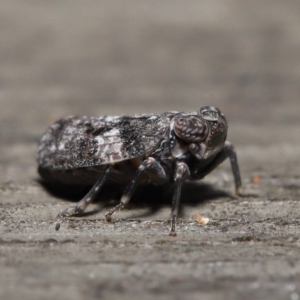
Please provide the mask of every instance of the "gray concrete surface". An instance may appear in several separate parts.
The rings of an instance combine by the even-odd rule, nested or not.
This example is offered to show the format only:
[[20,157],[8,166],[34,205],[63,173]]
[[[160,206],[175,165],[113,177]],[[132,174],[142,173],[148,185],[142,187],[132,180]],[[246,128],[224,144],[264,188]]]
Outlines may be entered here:
[[[0,197],[0,299],[247,299],[300,299],[300,162],[299,121],[300,77],[300,2],[292,0],[172,1],[64,1],[3,0],[0,4]],[[81,196],[73,191],[48,191],[39,183],[34,155],[38,138],[50,123],[63,116],[73,114],[103,115],[160,112],[170,110],[193,111],[206,104],[218,106],[229,119],[229,139],[237,148],[245,190],[259,196],[235,199],[229,163],[225,163],[198,185],[187,184],[183,192],[181,215],[177,238],[168,237],[170,204],[168,199],[161,200],[160,190],[139,190],[131,206],[117,215],[113,224],[104,222],[104,213],[117,201],[117,197],[108,197],[97,206],[91,207],[90,211],[100,210],[99,214],[89,214],[65,222],[59,232],[54,231],[55,214]],[[197,213],[210,218],[210,223],[204,226],[196,223],[194,217]]]

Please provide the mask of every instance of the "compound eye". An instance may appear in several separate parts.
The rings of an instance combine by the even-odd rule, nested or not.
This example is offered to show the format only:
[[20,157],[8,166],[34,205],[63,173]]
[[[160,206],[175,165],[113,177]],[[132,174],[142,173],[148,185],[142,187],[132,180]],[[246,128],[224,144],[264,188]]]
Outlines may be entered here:
[[203,140],[207,137],[209,129],[207,124],[206,121],[198,117],[194,116],[180,116],[175,119],[174,128],[175,134],[181,139],[187,142],[195,143],[193,142],[199,142]]

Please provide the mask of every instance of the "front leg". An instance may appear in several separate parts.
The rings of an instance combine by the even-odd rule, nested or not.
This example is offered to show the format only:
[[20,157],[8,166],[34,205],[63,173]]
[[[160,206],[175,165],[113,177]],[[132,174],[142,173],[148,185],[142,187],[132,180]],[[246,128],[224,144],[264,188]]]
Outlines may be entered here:
[[195,168],[191,173],[193,179],[201,179],[203,178],[210,173],[219,165],[226,159],[228,158],[230,159],[231,167],[234,179],[236,195],[241,196],[243,196],[242,189],[242,184],[239,167],[236,152],[234,147],[230,142],[226,141],[220,153],[219,152],[215,158],[214,158],[212,162],[203,169],[199,168],[200,169]]
[[188,166],[183,162],[179,162],[176,166],[175,174],[174,178],[175,184],[175,188],[173,196],[172,206],[171,217],[171,229],[169,235],[171,236],[175,236],[177,235],[175,229],[176,221],[178,214],[178,210],[180,201],[181,189],[182,185],[186,179],[187,179],[190,174]]

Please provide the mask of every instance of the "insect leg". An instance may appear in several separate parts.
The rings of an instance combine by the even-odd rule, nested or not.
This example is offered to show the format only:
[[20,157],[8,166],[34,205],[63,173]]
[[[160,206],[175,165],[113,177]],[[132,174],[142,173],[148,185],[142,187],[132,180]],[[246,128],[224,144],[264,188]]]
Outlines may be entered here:
[[233,176],[234,178],[236,195],[241,196],[242,194],[242,184],[239,167],[236,152],[234,147],[231,143],[226,141],[224,146],[220,153],[218,153],[216,157],[214,159],[205,169],[200,172],[196,169],[193,172],[195,176],[194,178],[201,179],[207,175],[211,172],[226,159],[229,158],[230,160]]
[[147,173],[151,181],[162,184],[166,181],[166,175],[164,170],[160,163],[153,158],[154,157],[150,157],[143,161],[143,162],[139,167],[133,179],[129,185],[126,188],[120,201],[120,203],[110,210],[105,216],[107,221],[111,221],[111,218],[113,214],[117,211],[121,210],[126,204],[128,204],[141,178],[142,174]]
[[105,181],[111,168],[111,166],[107,165],[104,170],[100,177],[86,196],[75,205],[73,205],[61,211],[58,215],[59,220],[58,220],[54,229],[59,230],[61,221],[66,217],[68,217],[74,215],[83,213],[88,206],[97,195],[100,191]]
[[184,163],[182,162],[178,162],[180,163],[177,163],[174,180],[175,189],[173,195],[172,205],[171,216],[171,229],[169,235],[171,236],[175,236],[177,235],[175,229],[176,221],[178,214],[178,210],[180,201],[181,189],[182,185],[189,175],[190,174],[188,166]]

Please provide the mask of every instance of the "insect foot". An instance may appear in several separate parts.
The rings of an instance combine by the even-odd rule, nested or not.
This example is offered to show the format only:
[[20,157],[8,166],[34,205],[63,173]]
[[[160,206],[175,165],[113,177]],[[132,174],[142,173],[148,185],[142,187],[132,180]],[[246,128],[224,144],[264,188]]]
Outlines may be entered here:
[[106,214],[106,220],[111,221],[113,214],[122,209],[128,204],[137,186],[146,184],[163,185],[167,183],[174,188],[172,203],[170,236],[176,236],[176,223],[180,201],[181,189],[186,180],[200,180],[210,173],[225,160],[229,158],[233,175],[236,193],[243,196],[241,188],[242,184],[236,152],[234,146],[226,140],[228,128],[226,118],[220,110],[212,106],[203,106],[199,111],[189,112],[167,112],[160,114],[121,116],[100,116],[96,117],[82,116],[72,116],[61,119],[50,126],[40,140],[37,152],[38,171],[44,180],[63,183],[70,185],[94,185],[86,196],[75,205],[70,206],[59,213],[55,229],[58,230],[62,221],[68,217],[83,213],[88,206],[96,197],[105,184],[114,184],[126,187],[120,202]]
[[84,211],[85,210],[81,208],[78,204],[74,206],[71,206],[63,210],[57,215],[58,221],[56,222],[55,229],[56,231],[60,229],[60,226],[64,219],[67,217],[78,214],[82,214]]
[[125,205],[122,201],[121,203],[120,203],[109,211],[105,216],[106,220],[109,222],[113,221],[112,220],[112,215],[117,211],[121,210]]
[[242,187],[239,187],[236,191],[236,196],[239,197],[244,198],[248,198],[252,197],[253,198],[257,198],[259,195],[255,193],[248,193],[247,191],[247,193],[243,191]]

